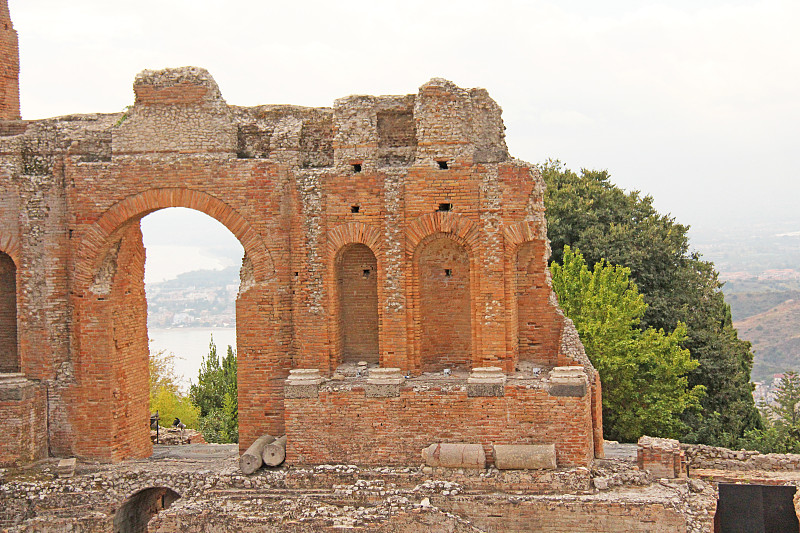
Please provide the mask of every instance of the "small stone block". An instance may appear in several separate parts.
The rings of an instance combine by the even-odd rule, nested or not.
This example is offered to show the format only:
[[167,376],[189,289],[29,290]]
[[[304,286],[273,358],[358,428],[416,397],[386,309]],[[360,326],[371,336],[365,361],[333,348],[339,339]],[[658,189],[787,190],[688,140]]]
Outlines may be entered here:
[[467,391],[468,397],[500,397],[504,396],[505,386],[503,383],[467,383]]
[[551,396],[568,397],[582,397],[586,395],[588,388],[588,378],[583,367],[576,366],[570,367],[555,367],[551,372],[550,377],[549,392]]
[[369,372],[367,383],[374,385],[399,385],[404,382],[404,377],[402,371],[398,368],[372,368]]
[[554,444],[548,444],[546,445],[493,445],[493,453],[495,465],[499,470],[510,469],[556,469],[556,453]]
[[399,384],[376,384],[368,383],[364,385],[365,396],[368,398],[378,398],[399,397]]
[[285,398],[290,399],[296,399],[317,398],[319,388],[317,384],[300,385],[287,383],[284,390]]
[[583,397],[586,393],[587,388],[585,384],[570,385],[562,384],[555,384],[550,386],[549,393],[551,396],[562,397]]
[[288,399],[293,399],[318,398],[318,387],[322,380],[320,373],[318,369],[295,369],[290,371],[289,376],[285,383],[284,395]]
[[472,370],[467,381],[467,389],[468,397],[497,397],[504,396],[506,379],[505,375],[500,367],[479,367]]
[[67,459],[61,459],[58,464],[56,468],[56,473],[59,478],[69,478],[73,476],[75,471],[76,465],[76,458],[69,458]]

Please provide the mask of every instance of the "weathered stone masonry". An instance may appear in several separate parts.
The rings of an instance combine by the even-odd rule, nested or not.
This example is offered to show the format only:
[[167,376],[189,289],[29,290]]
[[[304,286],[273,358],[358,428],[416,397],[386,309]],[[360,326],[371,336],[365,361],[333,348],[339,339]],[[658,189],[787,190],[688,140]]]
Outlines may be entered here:
[[[289,434],[288,457],[292,462],[418,462],[420,449],[434,442],[453,440],[483,444],[555,444],[560,465],[586,465],[602,448],[599,378],[584,354],[572,324],[560,313],[550,287],[542,180],[531,166],[508,156],[500,108],[483,89],[464,90],[445,80],[433,79],[410,96],[347,96],[328,109],[275,105],[246,108],[227,105],[208,71],[193,67],[140,73],[134,80],[135,103],[126,113],[65,116],[41,121],[18,120],[18,89],[4,76],[0,116],[0,372],[18,372],[12,381],[29,392],[0,405],[1,414],[28,410],[30,427],[16,449],[3,450],[0,462],[15,462],[48,454],[111,461],[150,455],[147,406],[148,356],[140,219],[155,210],[178,206],[202,211],[223,223],[245,248],[237,307],[240,439],[245,448],[261,433]],[[16,41],[4,1],[0,5],[4,73],[17,73]],[[373,392],[364,382],[374,368],[399,368],[408,382]],[[322,378],[302,395],[286,393],[291,369],[318,369]],[[469,371],[498,366],[507,378],[495,386],[471,389]],[[381,452],[354,446],[354,430]],[[555,375],[554,367],[578,366],[580,375]],[[361,360],[368,367],[352,372]]]

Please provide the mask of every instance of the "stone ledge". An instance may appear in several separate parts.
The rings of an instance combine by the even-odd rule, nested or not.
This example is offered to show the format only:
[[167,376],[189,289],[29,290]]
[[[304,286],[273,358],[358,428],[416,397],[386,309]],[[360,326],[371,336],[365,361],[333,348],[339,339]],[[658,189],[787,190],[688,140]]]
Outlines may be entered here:
[[482,367],[473,369],[467,380],[467,391],[468,397],[500,397],[504,396],[505,390],[506,377],[500,367]]
[[586,395],[588,387],[588,379],[584,368],[579,366],[569,366],[567,367],[556,367],[551,371],[550,378],[549,392],[551,396],[570,397],[582,397]]
[[284,391],[286,399],[305,399],[318,397],[319,384],[323,381],[320,373],[318,369],[296,369],[291,371],[285,383]]

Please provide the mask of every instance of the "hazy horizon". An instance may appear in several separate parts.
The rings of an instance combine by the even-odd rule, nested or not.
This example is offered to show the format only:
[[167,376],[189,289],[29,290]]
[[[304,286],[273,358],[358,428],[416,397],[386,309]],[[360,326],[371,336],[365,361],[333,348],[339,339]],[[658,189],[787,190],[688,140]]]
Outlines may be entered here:
[[796,199],[800,197],[800,150],[796,149],[796,126],[800,121],[800,31],[800,4],[786,0],[632,1],[513,1],[452,3],[439,0],[266,3],[249,0],[232,0],[224,5],[204,0],[109,2],[102,0],[9,0],[12,18],[20,37],[22,115],[30,119],[75,113],[120,111],[133,102],[132,81],[140,70],[187,65],[206,67],[215,78],[229,104],[241,105],[280,103],[331,107],[335,99],[352,94],[409,94],[432,77],[446,77],[462,87],[484,87],[503,108],[510,154],[535,164],[555,157],[571,168],[608,169],[616,185],[654,196],[656,208],[701,232],[796,219]]

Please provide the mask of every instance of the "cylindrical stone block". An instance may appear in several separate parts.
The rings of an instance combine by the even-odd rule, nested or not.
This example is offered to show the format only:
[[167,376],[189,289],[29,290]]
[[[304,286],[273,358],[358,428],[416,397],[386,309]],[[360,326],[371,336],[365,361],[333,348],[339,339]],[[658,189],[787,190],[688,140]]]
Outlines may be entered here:
[[482,445],[478,444],[446,443],[433,444],[423,450],[422,455],[424,460],[428,466],[437,467],[460,468],[474,468],[481,469],[485,468],[486,460],[485,453]]
[[495,466],[499,469],[556,469],[556,463],[555,444],[549,444],[547,445],[493,445],[493,451]]

